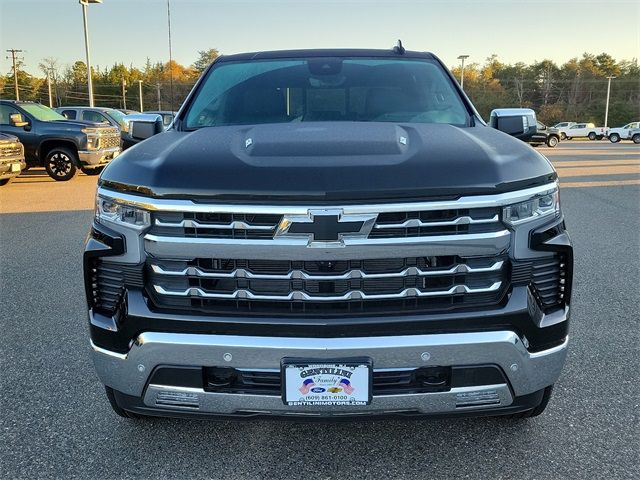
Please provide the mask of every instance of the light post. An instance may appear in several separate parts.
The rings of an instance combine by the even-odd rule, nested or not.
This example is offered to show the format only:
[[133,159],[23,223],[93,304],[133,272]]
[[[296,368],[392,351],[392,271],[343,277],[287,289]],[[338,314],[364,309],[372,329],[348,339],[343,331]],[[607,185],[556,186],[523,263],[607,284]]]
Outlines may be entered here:
[[608,76],[608,83],[607,90],[606,103],[605,112],[604,127],[606,128],[608,125],[608,114],[609,106],[610,94],[611,80],[617,77],[613,76]]
[[90,107],[94,107],[93,89],[91,71],[90,51],[89,42],[89,38],[87,18],[87,5],[92,4],[97,4],[102,3],[102,0],[78,0],[82,7],[83,15],[84,32],[85,42],[86,57],[87,77],[88,83],[89,105]]
[[461,68],[460,83],[461,89],[464,89],[464,67],[465,59],[469,58],[469,55],[461,55],[456,58],[460,60],[461,60]]
[[140,112],[143,112],[143,105],[142,86],[142,80],[138,80],[139,99],[139,106]]

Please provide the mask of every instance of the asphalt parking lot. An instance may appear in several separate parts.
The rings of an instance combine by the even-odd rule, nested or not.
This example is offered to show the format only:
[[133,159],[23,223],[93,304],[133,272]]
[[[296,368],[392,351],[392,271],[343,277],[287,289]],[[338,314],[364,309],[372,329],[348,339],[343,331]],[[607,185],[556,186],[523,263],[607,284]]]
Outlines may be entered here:
[[569,358],[546,413],[531,420],[481,419],[394,420],[336,423],[294,423],[275,421],[232,422],[156,419],[134,421],[118,418],[111,410],[90,361],[81,266],[82,243],[91,218],[96,178],[80,175],[67,183],[56,183],[36,169],[0,189],[0,382],[1,415],[0,478],[297,478],[310,476],[314,478],[637,478],[640,453],[637,444],[640,431],[639,345],[640,339],[640,148],[630,143],[614,144],[604,142],[564,142],[554,149],[539,149],[557,166],[562,183],[561,199],[575,247],[576,265]]

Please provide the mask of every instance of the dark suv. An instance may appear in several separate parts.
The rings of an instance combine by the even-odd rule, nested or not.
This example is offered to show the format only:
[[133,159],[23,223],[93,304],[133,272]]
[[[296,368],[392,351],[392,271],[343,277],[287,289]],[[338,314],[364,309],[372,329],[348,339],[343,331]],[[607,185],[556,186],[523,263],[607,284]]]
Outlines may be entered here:
[[53,110],[38,103],[4,100],[0,100],[0,131],[18,137],[24,146],[27,167],[44,166],[48,174],[55,180],[62,181],[71,179],[79,168],[88,175],[97,175],[102,171],[103,167],[120,153],[120,135],[117,128],[94,122],[67,119]]
[[[96,211],[83,258],[93,360],[114,411],[123,416],[275,416],[314,418],[374,415],[539,415],[546,406],[566,358],[572,275],[572,249],[560,206],[557,174],[548,160],[525,143],[485,124],[444,64],[432,54],[406,51],[399,46],[393,50],[306,50],[238,54],[218,58],[197,83],[170,128],[129,149],[107,167],[99,179]],[[515,116],[509,131],[524,131],[522,116]]]

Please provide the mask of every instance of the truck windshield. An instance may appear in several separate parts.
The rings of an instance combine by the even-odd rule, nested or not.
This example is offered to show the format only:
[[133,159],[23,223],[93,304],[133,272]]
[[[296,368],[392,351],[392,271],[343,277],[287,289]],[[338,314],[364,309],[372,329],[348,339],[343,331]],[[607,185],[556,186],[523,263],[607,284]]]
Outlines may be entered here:
[[114,120],[119,124],[121,128],[125,126],[126,124],[125,118],[125,114],[121,112],[118,110],[112,109],[108,109],[103,112]]
[[67,118],[51,109],[43,105],[35,103],[29,104],[20,104],[20,107],[35,118],[40,121],[46,121],[67,120]]
[[467,110],[451,81],[438,62],[426,59],[366,58],[332,58],[258,60],[221,62],[210,70],[199,89],[185,116],[185,128],[189,130],[203,127],[273,123],[332,121],[419,123],[441,123],[465,126],[469,121]]

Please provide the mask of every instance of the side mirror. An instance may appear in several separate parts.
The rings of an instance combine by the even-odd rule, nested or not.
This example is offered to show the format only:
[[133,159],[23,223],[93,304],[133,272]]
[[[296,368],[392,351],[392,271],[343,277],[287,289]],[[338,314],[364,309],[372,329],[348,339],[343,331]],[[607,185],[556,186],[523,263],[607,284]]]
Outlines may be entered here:
[[10,125],[17,127],[24,127],[28,125],[29,125],[29,123],[23,120],[22,116],[20,113],[10,114]]
[[532,109],[512,108],[505,108],[503,109],[493,109],[490,115],[490,125],[495,128],[508,134],[525,141],[532,137],[537,131],[537,122],[535,113]]
[[160,133],[164,130],[161,116],[156,114],[136,114],[131,116],[129,123],[129,133],[131,137],[137,140],[143,140]]

